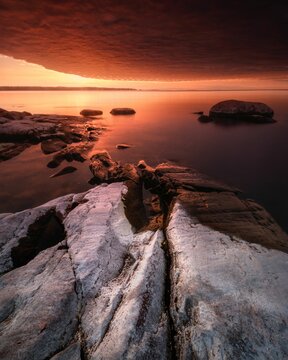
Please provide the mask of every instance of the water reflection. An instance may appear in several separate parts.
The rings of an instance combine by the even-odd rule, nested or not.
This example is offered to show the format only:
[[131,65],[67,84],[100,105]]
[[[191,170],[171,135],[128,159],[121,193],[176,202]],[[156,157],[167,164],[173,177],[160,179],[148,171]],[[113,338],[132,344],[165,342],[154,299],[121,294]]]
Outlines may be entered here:
[[[288,115],[287,92],[173,92],[120,92],[96,91],[91,92],[14,92],[1,94],[1,107],[12,110],[21,104],[26,104],[22,109],[35,113],[51,113],[77,115],[84,108],[101,109],[104,113],[102,118],[96,121],[101,125],[106,125],[108,129],[95,144],[95,149],[107,149],[114,159],[123,162],[135,162],[142,158],[153,165],[163,161],[172,160],[228,182],[244,190],[247,194],[267,207],[283,226],[288,228],[287,216],[288,210],[288,170],[284,163],[284,159],[288,152],[287,136],[288,132]],[[87,163],[68,163],[79,169],[74,173],[53,179],[49,178],[53,171],[47,168],[47,157],[42,154],[39,146],[33,146],[16,158],[0,164],[1,177],[0,182],[0,211],[13,211],[36,205],[60,195],[89,189],[88,180],[91,178]],[[198,120],[199,115],[191,113],[202,111],[207,114],[211,106],[221,100],[234,99],[265,102],[275,110],[276,124],[252,124],[244,123],[233,125],[214,123],[201,124]],[[132,116],[121,116],[113,117],[109,112],[114,107],[133,107],[137,113]],[[115,149],[118,143],[132,144],[131,148],[123,150]]]

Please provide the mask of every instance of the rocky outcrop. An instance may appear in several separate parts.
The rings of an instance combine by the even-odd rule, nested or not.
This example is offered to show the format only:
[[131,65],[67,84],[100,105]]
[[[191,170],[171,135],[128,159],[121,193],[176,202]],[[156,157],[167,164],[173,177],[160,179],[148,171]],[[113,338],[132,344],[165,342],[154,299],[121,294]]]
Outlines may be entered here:
[[76,161],[80,162],[84,162],[88,157],[88,155],[89,151],[93,148],[93,144],[88,142],[83,142],[83,143],[75,145],[73,144],[66,147],[54,155],[53,158],[47,165],[49,168],[53,168],[57,167],[65,160],[69,162]]
[[132,115],[136,113],[137,112],[133,109],[131,108],[113,108],[110,113],[113,115]]
[[[0,356],[2,360],[27,359],[192,359],[285,359],[288,355],[287,338],[288,332],[287,285],[288,237],[264,209],[256,203],[238,198],[238,190],[211,179],[187,168],[164,163],[152,169],[142,161],[136,167],[130,164],[120,165],[106,153],[93,158],[100,168],[101,178],[106,182],[108,172],[116,177],[116,182],[97,186],[85,193],[61,197],[41,206],[14,214],[0,214],[0,335]],[[139,204],[143,203],[142,184],[153,193],[149,207],[158,217],[161,212],[164,219],[161,226],[153,227],[147,222],[137,227],[131,224],[132,214],[143,213]],[[118,172],[125,173],[125,183],[119,181]],[[107,173],[101,172],[106,163]]]
[[41,149],[45,155],[57,152],[72,143],[89,142],[97,141],[104,128],[94,124],[93,119],[89,118],[85,119],[79,116],[52,115],[38,114],[31,115],[29,112],[17,112],[0,109],[0,161],[7,160],[19,154],[32,144],[36,144],[41,142]]

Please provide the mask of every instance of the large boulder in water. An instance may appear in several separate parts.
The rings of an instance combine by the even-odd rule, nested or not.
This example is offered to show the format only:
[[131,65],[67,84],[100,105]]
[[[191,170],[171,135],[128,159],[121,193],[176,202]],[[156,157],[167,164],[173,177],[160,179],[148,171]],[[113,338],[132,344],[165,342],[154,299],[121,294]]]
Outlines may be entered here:
[[209,115],[212,119],[216,120],[221,119],[232,119],[263,123],[272,122],[276,122],[273,119],[274,111],[267,105],[263,103],[234,100],[228,100],[217,103],[210,110]]
[[113,109],[112,109],[110,113],[113,115],[132,115],[136,113],[136,111],[134,109],[130,108],[115,108]]
[[85,109],[83,109],[80,113],[81,115],[85,117],[94,116],[98,116],[103,114],[103,111],[99,110]]

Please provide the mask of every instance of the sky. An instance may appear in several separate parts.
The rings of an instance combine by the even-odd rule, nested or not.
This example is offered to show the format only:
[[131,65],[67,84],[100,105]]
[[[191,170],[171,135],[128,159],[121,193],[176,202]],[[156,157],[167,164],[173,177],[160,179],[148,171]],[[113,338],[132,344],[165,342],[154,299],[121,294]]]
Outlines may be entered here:
[[54,0],[1,0],[0,5],[0,55],[0,85],[23,86],[33,85],[52,86],[81,86],[128,87],[148,89],[225,89],[288,88],[288,6],[286,2],[233,0],[205,0],[165,0],[99,0],[95,1],[65,0],[60,1]]

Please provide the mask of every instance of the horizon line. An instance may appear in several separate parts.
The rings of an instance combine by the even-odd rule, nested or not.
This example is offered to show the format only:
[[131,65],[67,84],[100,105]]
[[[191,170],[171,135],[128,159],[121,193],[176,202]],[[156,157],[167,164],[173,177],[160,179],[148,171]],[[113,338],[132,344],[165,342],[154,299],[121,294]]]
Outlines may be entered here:
[[0,91],[79,91],[83,90],[88,91],[145,91],[156,91],[170,92],[168,91],[175,92],[191,92],[196,91],[194,92],[209,91],[288,91],[288,88],[269,88],[241,89],[234,88],[232,89],[216,89],[218,88],[212,89],[148,89],[126,88],[103,87],[87,86],[12,86],[0,85]]

